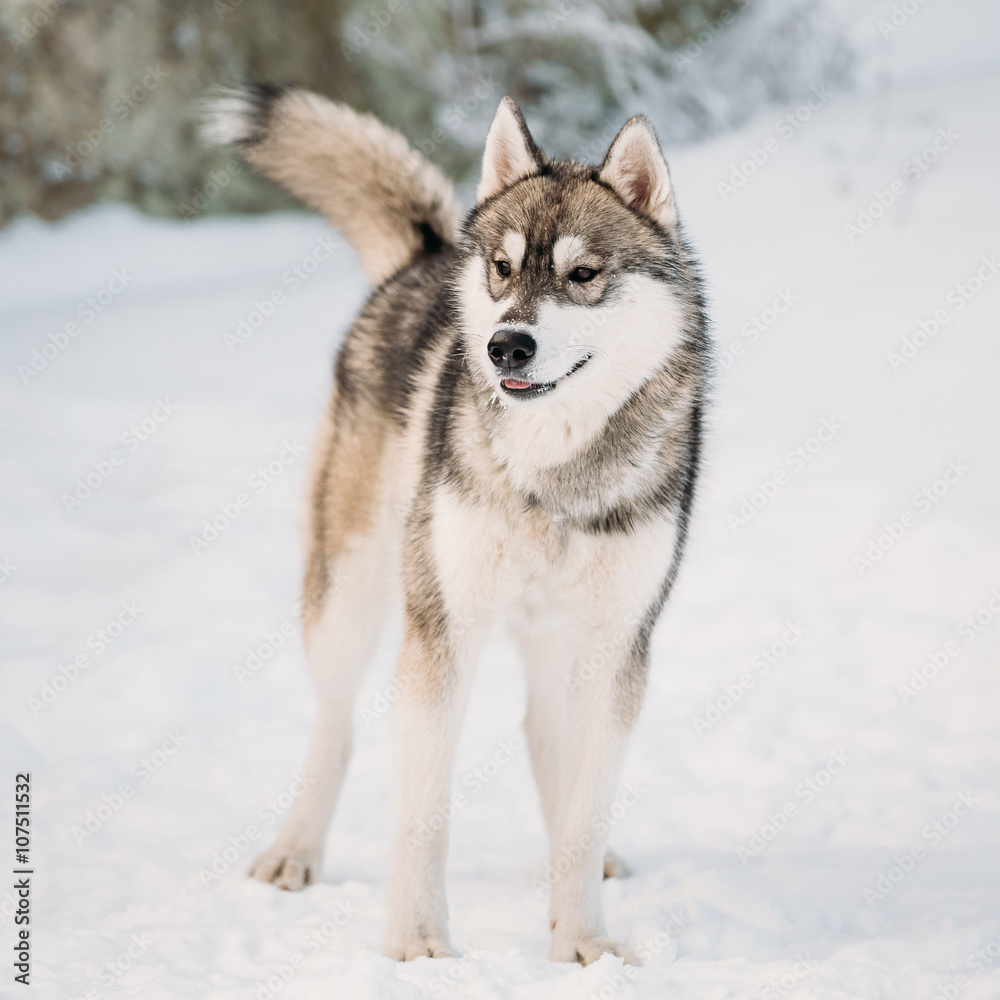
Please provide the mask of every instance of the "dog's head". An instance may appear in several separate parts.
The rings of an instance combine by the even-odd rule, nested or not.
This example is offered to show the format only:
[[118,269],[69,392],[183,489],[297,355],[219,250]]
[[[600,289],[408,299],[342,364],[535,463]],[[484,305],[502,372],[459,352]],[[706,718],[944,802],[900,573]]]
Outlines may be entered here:
[[666,360],[683,327],[683,305],[677,293],[676,251],[679,235],[670,176],[651,124],[643,115],[632,118],[614,140],[601,166],[549,161],[535,144],[514,101],[503,98],[487,138],[476,207],[466,224],[460,298],[466,354],[477,381],[507,407],[551,406],[584,392],[590,404],[611,413]]

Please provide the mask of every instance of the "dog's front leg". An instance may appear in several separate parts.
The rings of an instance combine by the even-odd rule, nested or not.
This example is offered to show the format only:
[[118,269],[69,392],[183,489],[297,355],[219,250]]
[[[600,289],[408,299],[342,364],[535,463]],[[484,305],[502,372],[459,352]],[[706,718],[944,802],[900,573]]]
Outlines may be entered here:
[[569,687],[565,783],[558,834],[552,849],[552,884],[550,910],[552,937],[550,957],[553,961],[577,961],[588,965],[607,951],[635,963],[628,950],[607,936],[600,895],[609,827],[606,820],[610,812],[627,738],[641,701],[646,669],[645,657],[634,642],[609,633],[598,635],[594,648],[615,649],[600,669],[572,678]]
[[[468,698],[473,662],[468,642],[454,642],[410,621],[399,663],[399,695],[396,706],[397,806],[397,832],[390,865],[385,953],[396,960],[410,960],[422,956],[441,957],[453,955],[448,937],[445,877],[451,798],[451,784],[456,745]],[[445,629],[452,636],[461,631],[452,624]]]

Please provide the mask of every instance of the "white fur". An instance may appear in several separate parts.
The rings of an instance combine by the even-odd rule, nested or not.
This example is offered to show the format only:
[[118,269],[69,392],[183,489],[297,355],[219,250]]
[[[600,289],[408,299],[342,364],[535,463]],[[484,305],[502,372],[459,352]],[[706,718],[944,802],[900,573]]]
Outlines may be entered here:
[[481,177],[477,192],[477,202],[482,202],[523,177],[537,172],[538,167],[534,157],[526,144],[518,118],[516,106],[509,97],[505,97],[500,103],[486,140]]
[[[630,536],[598,537],[575,534],[569,538],[564,562],[548,582],[547,596],[522,618],[527,623],[521,641],[529,673],[528,739],[541,795],[551,800],[542,806],[550,832],[552,868],[561,874],[552,887],[550,910],[553,932],[550,958],[555,961],[596,960],[604,950],[625,954],[607,938],[598,890],[607,850],[607,830],[595,827],[594,818],[605,815],[612,804],[629,727],[610,709],[620,695],[619,671],[628,659],[629,621],[637,619],[653,600],[674,557],[677,525],[667,519],[640,527]],[[564,675],[567,669],[575,673],[568,684]]]
[[389,567],[396,560],[391,526],[341,553],[330,568],[332,584],[320,616],[305,631],[306,657],[317,695],[317,712],[303,773],[305,791],[294,802],[275,843],[254,861],[251,872],[255,878],[292,891],[319,877],[325,835],[347,767],[351,746],[351,712],[363,677],[385,625],[388,596],[385,585],[390,576]]
[[[605,934],[599,891],[608,833],[594,824],[611,806],[627,734],[641,702],[643,675],[633,645],[676,557],[678,530],[674,515],[664,513],[622,532],[594,534],[524,502],[534,476],[579,454],[629,396],[669,358],[682,334],[682,308],[669,286],[635,274],[615,283],[612,302],[597,306],[570,305],[553,297],[540,303],[531,333],[539,346],[523,377],[557,385],[535,400],[505,395],[485,350],[511,300],[493,301],[484,275],[493,262],[474,258],[460,278],[465,350],[478,381],[495,388],[500,426],[487,428],[473,402],[465,398],[451,416],[465,437],[463,455],[481,488],[474,497],[442,484],[430,498],[430,524],[410,517],[405,564],[411,609],[427,598],[432,616],[409,615],[399,664],[397,704],[397,831],[390,868],[386,952],[397,959],[449,956],[445,876],[448,839],[447,813],[456,746],[476,660],[490,622],[502,622],[520,642],[528,675],[527,733],[552,850],[552,960],[594,962],[605,952],[627,954]],[[307,625],[306,652],[318,695],[317,719],[305,768],[305,791],[292,808],[276,844],[255,861],[254,876],[293,890],[318,875],[324,836],[348,762],[352,705],[390,604],[390,582],[403,563],[401,536],[422,476],[433,391],[415,392],[405,431],[386,428],[373,512],[364,493],[364,526],[336,542],[340,549],[329,568],[333,584]],[[451,189],[435,169],[410,152],[402,137],[374,121],[311,95],[295,91],[283,98],[272,136],[254,145],[253,161],[324,211],[354,242],[375,281],[413,257],[415,234],[404,206],[420,204],[446,237],[458,230]],[[611,147],[602,175],[632,207],[670,221],[670,181],[649,124],[634,118]],[[504,98],[488,137],[479,196],[481,201],[538,168],[514,102]],[[216,105],[215,136],[230,143],[249,137],[254,105],[237,93]],[[652,439],[629,473],[594,499],[604,508],[630,496],[652,468],[660,442]],[[553,245],[555,268],[591,263],[582,237],[566,233]],[[514,268],[524,263],[525,234],[511,229],[502,246]],[[435,387],[449,355],[440,350],[423,371],[425,386]],[[368,181],[383,185],[376,197]]]
[[445,243],[457,240],[461,211],[450,181],[418,151],[411,149],[404,137],[373,117],[312,93],[293,88],[264,101],[261,94],[234,88],[204,106],[203,134],[215,141],[227,143],[250,141],[239,150],[255,168],[322,212],[356,249],[365,272],[376,287],[423,250],[424,234],[414,221],[425,222]]
[[674,226],[677,221],[675,202],[668,170],[651,123],[645,116],[640,115],[631,119],[623,128],[609,150],[599,178],[613,188],[630,208],[649,215],[666,228]]
[[496,386],[497,402],[505,408],[504,427],[492,440],[493,453],[503,463],[518,486],[527,486],[536,471],[570,461],[604,426],[609,418],[669,357],[681,341],[683,317],[682,305],[668,286],[644,275],[626,275],[618,301],[596,306],[558,304],[551,299],[540,306],[537,323],[528,329],[537,342],[535,358],[518,375],[532,382],[558,381],[582,358],[591,356],[586,365],[539,398],[520,400],[506,395],[500,388],[500,378],[485,349],[509,303],[504,298],[496,303],[488,292],[481,259],[472,258],[461,278],[464,329],[469,359],[487,381]]
[[[461,655],[455,657],[448,685],[429,703],[425,693],[402,683],[395,708],[396,766],[396,833],[391,855],[388,883],[388,914],[384,948],[386,955],[401,961],[425,956],[446,957],[453,954],[448,935],[445,872],[448,843],[448,824],[440,821],[447,816],[456,746],[469,694],[476,652],[466,646]],[[400,677],[406,676],[413,668],[420,669],[423,652],[414,634],[407,634],[400,656]]]
[[487,504],[471,505],[462,501],[450,488],[441,487],[434,498],[431,539],[437,575],[446,607],[455,621],[469,625],[474,617],[478,623],[483,608],[495,605],[500,590],[505,589],[503,577],[509,573],[511,540],[501,528],[501,522]]
[[488,621],[510,624],[523,651],[528,677],[527,737],[549,836],[553,866],[563,873],[552,889],[553,961],[596,960],[604,949],[624,953],[606,937],[598,891],[607,847],[606,834],[593,825],[611,806],[629,725],[609,707],[615,703],[622,668],[629,662],[634,626],[656,597],[675,554],[677,531],[675,521],[666,517],[623,536],[599,536],[567,531],[542,515],[498,510],[481,497],[471,503],[446,486],[435,496],[432,533],[436,569],[448,608],[460,626],[453,640],[455,685],[429,710],[404,697],[401,703],[401,812],[391,891],[390,955],[447,954],[448,944],[443,898],[447,835],[442,830],[416,848],[404,842],[447,802],[454,752],[473,669]]
[[255,105],[242,90],[226,90],[222,95],[205,104],[202,109],[203,119],[201,127],[201,135],[208,141],[215,144],[228,145],[245,141],[252,132],[255,113]]
[[[628,664],[634,625],[654,600],[675,555],[677,528],[670,516],[640,525],[628,535],[597,535],[569,530],[558,520],[489,492],[469,501],[449,486],[440,486],[433,499],[430,538],[435,573],[451,622],[449,668],[429,674],[419,635],[408,631],[400,658],[400,692],[396,703],[397,829],[390,867],[385,951],[396,959],[451,955],[444,887],[448,840],[447,814],[456,747],[476,661],[489,625],[498,621],[511,627],[524,653],[528,679],[527,737],[551,845],[552,865],[562,874],[551,890],[552,960],[594,962],[606,951],[628,956],[606,933],[600,903],[600,876],[607,863],[606,833],[593,825],[611,807],[630,721],[610,707],[620,703],[620,670]],[[402,460],[407,451],[415,454],[427,414],[417,412],[413,429],[386,451],[383,480],[397,485],[386,492],[374,534],[342,552],[333,568],[335,584],[320,615],[307,634],[307,654],[319,697],[318,717],[305,770],[309,790],[296,802],[275,845],[256,861],[254,875],[288,889],[302,888],[308,872],[317,878],[324,836],[348,761],[351,707],[385,612],[385,582],[399,558],[394,500],[413,488],[420,462]],[[403,682],[407,675],[425,678],[418,686]]]
[[558,237],[553,247],[553,261],[556,272],[562,275],[571,269],[570,265],[575,263],[585,250],[585,244],[581,237],[571,234]]
[[506,233],[502,244],[507,255],[507,259],[514,270],[519,270],[524,259],[526,247],[526,241],[524,235],[519,232],[511,230]]
[[[625,717],[638,710],[637,693],[622,694],[621,671],[629,665],[636,622],[653,602],[674,559],[677,531],[671,516],[640,525],[628,534],[596,535],[568,529],[563,522],[514,501],[498,479],[498,489],[467,500],[450,486],[440,486],[433,498],[429,539],[435,574],[451,624],[447,664],[435,668],[418,633],[408,630],[400,657],[400,692],[396,703],[397,831],[391,857],[385,951],[396,959],[450,955],[445,888],[448,830],[446,817],[457,742],[478,654],[491,623],[507,623],[522,649],[528,674],[527,736],[558,878],[551,888],[552,960],[595,962],[604,951],[628,955],[606,935],[600,903],[600,876],[606,864],[606,832],[594,830],[594,821],[611,807],[630,721],[612,707],[631,697]],[[431,394],[414,412],[406,433],[386,448],[380,479],[385,485],[373,533],[342,552],[331,569],[336,583],[306,637],[307,655],[318,693],[317,720],[304,773],[309,787],[292,809],[276,843],[254,863],[254,876],[294,890],[318,875],[324,837],[350,752],[351,708],[384,619],[388,581],[399,564],[400,517],[421,473],[420,455]],[[542,305],[535,331],[546,365],[563,353],[593,352],[592,362],[538,401],[504,401],[504,423],[493,447],[502,451],[510,480],[571,456],[671,351],[679,334],[679,308],[667,289],[648,279],[632,277],[618,306],[593,307]],[[481,290],[483,261],[477,286],[466,273],[468,323],[479,323],[470,339],[482,353],[502,307]],[[578,336],[587,321],[594,323],[593,336]],[[417,686],[402,682],[409,675],[423,678]],[[491,464],[484,436],[483,466]]]

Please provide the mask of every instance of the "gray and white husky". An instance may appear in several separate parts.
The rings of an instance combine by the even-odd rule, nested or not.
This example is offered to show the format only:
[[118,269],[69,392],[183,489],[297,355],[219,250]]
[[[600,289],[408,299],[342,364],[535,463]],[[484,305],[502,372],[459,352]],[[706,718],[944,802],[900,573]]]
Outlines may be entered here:
[[276,843],[253,863],[252,875],[285,889],[299,889],[319,875],[325,836],[350,757],[353,703],[400,583],[405,625],[397,679],[397,830],[391,858],[385,952],[395,959],[450,955],[445,887],[447,816],[456,746],[477,658],[490,627],[499,622],[522,651],[527,675],[526,735],[550,843],[552,960],[590,963],[606,952],[631,958],[606,932],[600,893],[602,877],[621,865],[607,850],[607,825],[628,735],[644,699],[650,634],[670,591],[681,557],[696,478],[709,353],[701,285],[678,220],[668,168],[649,120],[639,115],[626,122],[600,166],[549,160],[536,145],[515,102],[505,97],[488,132],[475,208],[463,219],[451,183],[398,134],[375,119],[302,90],[257,85],[227,93],[209,109],[209,136],[234,145],[253,166],[323,212],[355,247],[374,290],[339,350],[332,396],[315,451],[304,597],[305,648],[319,703],[304,773],[312,782],[291,811]]

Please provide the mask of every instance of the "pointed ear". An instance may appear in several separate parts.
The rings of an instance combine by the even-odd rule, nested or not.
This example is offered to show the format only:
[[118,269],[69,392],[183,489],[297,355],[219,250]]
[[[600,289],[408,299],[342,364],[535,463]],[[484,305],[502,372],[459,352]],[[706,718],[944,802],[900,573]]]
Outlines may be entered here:
[[477,202],[480,203],[520,179],[538,172],[544,163],[544,158],[531,136],[523,116],[516,104],[510,97],[504,97],[500,103],[486,140],[481,177],[477,192]]
[[611,145],[600,171],[599,178],[616,192],[628,207],[641,214],[649,216],[665,228],[673,227],[677,221],[673,192],[667,167],[652,125],[645,115],[637,115],[627,122]]

